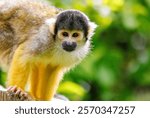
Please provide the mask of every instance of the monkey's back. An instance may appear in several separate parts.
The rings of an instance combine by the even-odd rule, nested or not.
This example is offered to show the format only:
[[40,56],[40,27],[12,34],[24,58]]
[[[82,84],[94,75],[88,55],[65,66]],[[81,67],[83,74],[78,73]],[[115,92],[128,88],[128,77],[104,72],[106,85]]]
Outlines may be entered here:
[[22,43],[27,40],[29,40],[29,36],[37,32],[40,26],[44,23],[45,19],[52,17],[59,13],[59,10],[56,8],[48,5],[48,4],[33,0],[4,0],[0,1],[0,66],[2,66],[9,65],[11,61],[16,48]]

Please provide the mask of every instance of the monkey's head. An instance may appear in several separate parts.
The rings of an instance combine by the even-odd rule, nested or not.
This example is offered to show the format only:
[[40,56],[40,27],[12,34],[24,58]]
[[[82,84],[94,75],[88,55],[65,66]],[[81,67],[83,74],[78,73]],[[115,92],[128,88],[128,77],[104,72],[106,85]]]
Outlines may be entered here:
[[67,62],[63,62],[65,63],[73,63],[78,61],[85,57],[89,51],[90,47],[90,40],[96,27],[95,23],[91,22],[90,21],[86,15],[79,11],[75,10],[66,10],[58,14],[56,18],[52,18],[47,20],[46,23],[48,23],[50,28],[50,31],[53,35],[55,44],[57,51],[56,53],[59,54],[60,59]]

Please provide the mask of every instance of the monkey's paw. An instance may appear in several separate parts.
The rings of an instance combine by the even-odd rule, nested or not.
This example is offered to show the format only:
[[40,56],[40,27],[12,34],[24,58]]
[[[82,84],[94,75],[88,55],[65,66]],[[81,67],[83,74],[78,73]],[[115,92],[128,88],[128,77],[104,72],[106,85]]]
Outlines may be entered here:
[[20,88],[19,88],[16,86],[10,86],[7,90],[8,95],[11,101],[30,101],[34,99],[28,94],[28,93],[24,91]]

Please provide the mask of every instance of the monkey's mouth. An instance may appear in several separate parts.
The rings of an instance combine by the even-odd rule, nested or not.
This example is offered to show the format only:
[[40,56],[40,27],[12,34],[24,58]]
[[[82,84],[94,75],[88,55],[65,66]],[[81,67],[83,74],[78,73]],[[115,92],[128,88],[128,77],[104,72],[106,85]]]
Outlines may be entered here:
[[65,51],[70,52],[75,50],[77,46],[76,42],[71,42],[65,41],[62,43],[62,47]]

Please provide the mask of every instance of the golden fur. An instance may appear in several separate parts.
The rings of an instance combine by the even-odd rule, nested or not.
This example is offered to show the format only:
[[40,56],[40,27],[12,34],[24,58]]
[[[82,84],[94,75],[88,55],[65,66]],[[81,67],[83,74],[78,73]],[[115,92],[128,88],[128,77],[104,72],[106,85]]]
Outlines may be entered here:
[[[86,55],[89,51],[90,41],[87,41],[85,45],[81,47],[72,53],[68,53],[62,50],[58,45],[61,42],[57,41],[55,45],[52,35],[54,31],[50,31],[55,27],[49,26],[49,21],[46,19],[56,18],[57,14],[61,13],[61,10],[43,3],[32,0],[2,0],[0,3],[0,65],[2,69],[8,73],[8,79],[7,86],[12,86],[17,85],[15,86],[22,88],[20,89],[26,90],[27,83],[29,83],[29,91],[36,99],[41,100],[48,100],[52,99],[54,95],[58,85],[63,75],[63,73],[71,67],[80,62]],[[50,20],[50,22],[54,20]]]

